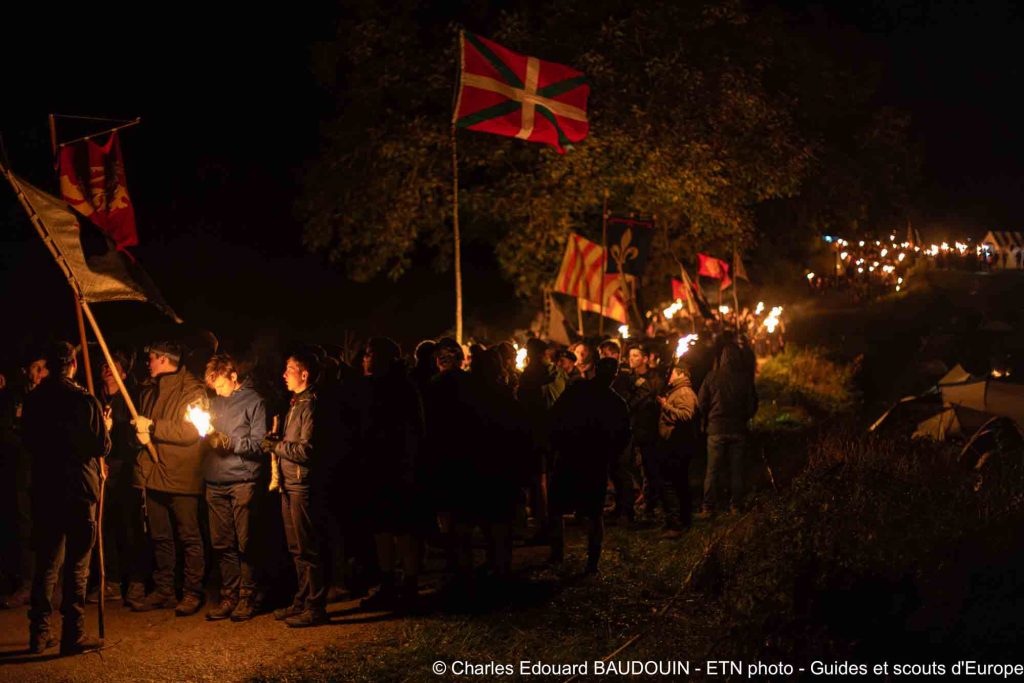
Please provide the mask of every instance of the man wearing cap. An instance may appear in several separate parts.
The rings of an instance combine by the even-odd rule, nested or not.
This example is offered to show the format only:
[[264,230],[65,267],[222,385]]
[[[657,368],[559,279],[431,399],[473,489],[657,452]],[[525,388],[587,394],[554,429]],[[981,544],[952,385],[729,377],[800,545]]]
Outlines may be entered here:
[[657,455],[664,486],[663,490],[665,517],[663,538],[671,540],[680,537],[683,531],[690,527],[692,514],[688,478],[688,472],[691,455],[698,449],[697,397],[692,388],[688,364],[681,358],[673,368],[666,395],[656,397],[660,408]]
[[33,519],[32,537],[35,555],[30,607],[30,652],[39,653],[57,644],[50,627],[54,588],[63,563],[63,596],[61,602],[62,621],[60,647],[61,655],[76,654],[100,648],[100,640],[85,636],[85,597],[91,551],[95,536],[95,513],[100,490],[101,460],[110,452],[111,442],[100,404],[72,380],[77,369],[73,346],[59,341],[46,351],[45,358],[49,374],[26,399],[23,413],[25,442],[32,458],[32,486],[31,496]]
[[[180,366],[182,348],[173,342],[159,342],[147,348],[150,380],[141,387],[139,416],[135,423],[137,439],[143,447],[152,442],[159,458],[155,463],[145,448],[139,451],[135,464],[133,484],[143,490],[155,560],[154,591],[144,599],[130,603],[134,612],[174,607],[178,617],[196,614],[203,604],[204,555],[198,517],[199,501],[203,483],[200,436],[196,427],[186,419],[188,407],[196,405],[206,408],[206,392],[202,383]],[[174,586],[176,555],[176,537],[184,556],[184,583],[182,600],[176,601]]]

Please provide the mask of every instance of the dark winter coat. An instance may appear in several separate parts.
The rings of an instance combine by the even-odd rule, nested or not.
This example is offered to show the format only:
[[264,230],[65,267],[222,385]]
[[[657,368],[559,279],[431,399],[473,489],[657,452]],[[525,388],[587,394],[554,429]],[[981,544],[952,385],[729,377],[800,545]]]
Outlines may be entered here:
[[602,386],[598,380],[585,380],[572,386],[563,393],[552,412],[552,443],[559,452],[556,469],[570,468],[576,471],[599,474],[606,477],[609,464],[630,443],[631,429],[627,407],[622,398],[606,385]]
[[759,405],[753,378],[738,347],[728,346],[723,348],[717,364],[706,377],[699,392],[698,404],[707,435],[741,435],[747,432],[749,421],[755,414]]
[[265,402],[249,381],[245,381],[240,388],[227,397],[215,396],[210,401],[212,422],[216,431],[228,436],[229,442],[226,450],[208,451],[204,461],[204,474],[206,482],[222,484],[256,481],[260,478],[268,458],[260,449],[260,444],[267,432],[267,423]]
[[31,455],[33,498],[52,503],[65,498],[95,503],[99,498],[100,467],[98,458],[104,457],[110,452],[111,442],[102,417],[102,409],[98,401],[71,380],[53,375],[47,378],[26,397],[23,412],[24,443]]
[[156,447],[160,462],[154,463],[146,449],[140,449],[136,460],[133,482],[135,486],[168,493],[196,495],[202,493],[203,481],[201,443],[197,428],[186,417],[188,406],[198,403],[207,406],[206,390],[202,383],[182,367],[174,372],[158,376],[141,387],[139,413],[153,420],[152,442]]
[[633,372],[629,373],[628,393],[624,396],[630,415],[634,441],[639,444],[652,444],[657,440],[660,408],[657,398],[664,388],[664,381],[656,371],[649,370],[644,374]]

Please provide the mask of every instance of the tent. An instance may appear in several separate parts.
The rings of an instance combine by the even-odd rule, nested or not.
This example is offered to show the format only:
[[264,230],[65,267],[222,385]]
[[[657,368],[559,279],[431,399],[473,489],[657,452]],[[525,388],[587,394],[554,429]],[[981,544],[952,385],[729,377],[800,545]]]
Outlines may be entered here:
[[989,231],[981,242],[982,249],[992,255],[992,263],[995,269],[1006,270],[1024,270],[1024,232],[1014,231]]
[[868,430],[875,431],[885,423],[896,418],[917,421],[914,438],[931,438],[942,441],[950,436],[961,435],[970,436],[994,417],[1006,417],[1024,428],[1024,385],[996,380],[990,377],[972,375],[958,364],[941,379],[934,388],[919,396],[904,397],[881,416]]
[[1024,385],[995,380],[990,377],[978,377],[970,375],[958,364],[938,382],[938,389],[942,397],[942,403],[964,408],[994,416],[1008,417],[1024,427]]

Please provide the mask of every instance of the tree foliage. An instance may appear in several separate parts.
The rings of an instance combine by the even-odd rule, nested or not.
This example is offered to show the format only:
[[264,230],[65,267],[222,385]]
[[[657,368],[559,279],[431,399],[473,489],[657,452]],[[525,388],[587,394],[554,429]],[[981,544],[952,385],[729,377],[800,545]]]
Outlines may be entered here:
[[[899,116],[864,113],[872,91],[870,83],[847,88],[842,65],[828,64],[834,80],[823,74],[818,45],[810,44],[779,13],[750,11],[734,0],[694,3],[567,0],[551,7],[523,1],[498,12],[473,4],[447,13],[414,1],[386,8],[372,4],[351,6],[339,21],[336,40],[317,46],[312,63],[321,83],[334,99],[334,114],[324,125],[325,145],[306,175],[300,207],[308,248],[325,252],[359,281],[384,273],[396,279],[409,267],[419,246],[431,247],[439,268],[451,262],[452,158],[449,130],[456,75],[456,34],[461,24],[519,52],[574,66],[590,80],[590,136],[563,155],[538,145],[475,132],[458,132],[461,215],[464,238],[493,244],[502,270],[522,296],[534,294],[553,277],[570,230],[599,238],[603,195],[612,213],[655,215],[660,232],[650,275],[677,271],[674,258],[690,261],[698,249],[727,254],[734,245],[752,245],[760,207],[775,204],[780,215],[803,215],[785,229],[806,230],[832,224],[852,211],[868,219],[874,203],[891,201],[877,194],[885,176],[867,161],[899,127]],[[845,175],[841,187],[824,186],[822,180]]]

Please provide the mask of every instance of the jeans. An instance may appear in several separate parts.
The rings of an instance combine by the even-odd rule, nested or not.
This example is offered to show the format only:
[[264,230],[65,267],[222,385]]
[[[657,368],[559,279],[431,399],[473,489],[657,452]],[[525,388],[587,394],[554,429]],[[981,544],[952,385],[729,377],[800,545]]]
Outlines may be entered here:
[[637,469],[633,458],[634,452],[631,444],[616,456],[611,465],[609,476],[615,490],[615,514],[631,520],[635,517],[635,512]]
[[175,595],[174,582],[176,551],[174,537],[176,533],[184,554],[184,595],[190,594],[203,598],[204,553],[198,518],[199,495],[175,494],[146,490],[150,534],[154,548],[155,570],[153,576],[156,590],[167,597]]
[[322,553],[323,529],[323,516],[320,510],[322,495],[320,488],[313,490],[308,481],[291,482],[286,479],[282,482],[281,507],[286,541],[296,569],[298,588],[292,605],[301,606],[306,610],[323,611],[326,605],[326,591]]
[[256,518],[260,494],[256,481],[222,485],[207,483],[206,490],[212,548],[221,571],[221,598],[233,600],[252,597],[257,587],[257,570],[254,558],[251,529]]
[[646,512],[650,515],[658,505],[664,506],[664,483],[661,471],[656,442],[636,443],[636,449],[639,453],[639,459],[643,480],[642,489]]
[[63,572],[63,591],[60,610],[63,616],[61,641],[68,643],[75,643],[84,635],[86,592],[91,551],[95,538],[95,520],[96,504],[88,501],[64,498],[60,495],[47,496],[45,491],[39,491],[35,500],[32,535],[35,558],[29,615],[30,629],[33,633],[49,633],[53,607],[53,592],[59,573]]
[[704,483],[704,497],[703,504],[706,509],[713,510],[721,506],[726,475],[723,470],[728,469],[730,474],[730,484],[731,506],[740,507],[744,496],[743,480],[744,454],[747,437],[742,434],[722,434],[707,436],[707,465]]

